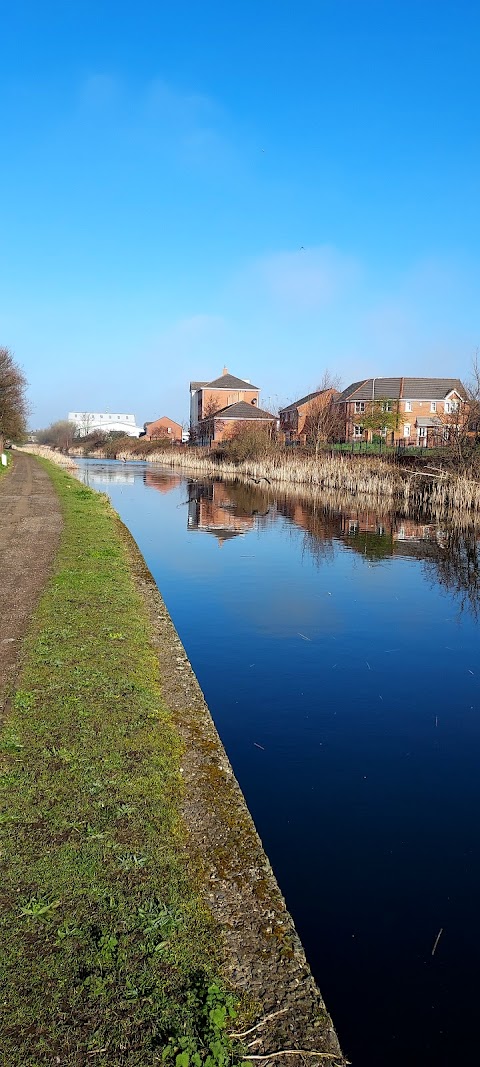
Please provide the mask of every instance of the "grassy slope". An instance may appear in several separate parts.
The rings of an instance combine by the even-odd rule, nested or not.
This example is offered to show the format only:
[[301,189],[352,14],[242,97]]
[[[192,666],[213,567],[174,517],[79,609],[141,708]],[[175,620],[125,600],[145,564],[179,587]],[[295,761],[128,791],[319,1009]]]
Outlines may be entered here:
[[0,1060],[12,1067],[49,1063],[112,1065],[154,1064],[171,1033],[198,1033],[207,988],[217,968],[218,949],[211,921],[200,901],[178,811],[180,794],[180,745],[162,701],[155,655],[151,649],[147,616],[131,579],[121,526],[107,501],[48,463],[49,472],[62,501],[66,525],[55,572],[36,614],[14,707],[0,735],[0,999],[4,1009],[0,1035]]

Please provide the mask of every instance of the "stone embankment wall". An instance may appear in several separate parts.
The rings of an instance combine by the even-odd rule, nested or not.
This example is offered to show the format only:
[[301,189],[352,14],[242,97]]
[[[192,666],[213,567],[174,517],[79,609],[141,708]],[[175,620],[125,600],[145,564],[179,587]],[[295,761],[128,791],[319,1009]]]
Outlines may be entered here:
[[[203,858],[208,904],[223,933],[226,973],[235,988],[243,992],[256,1007],[249,1048],[251,1055],[275,1062],[290,1061],[294,1049],[296,1062],[342,1067],[345,1063],[332,1022],[309,968],[303,948],[223,746],[188,658],[152,576],[128,530],[123,528],[135,579],[149,612],[160,669],[163,694],[185,746],[182,768],[185,787],[184,814],[191,839]],[[275,1056],[290,1049],[290,1055]],[[321,889],[319,885],[319,907],[321,903]]]

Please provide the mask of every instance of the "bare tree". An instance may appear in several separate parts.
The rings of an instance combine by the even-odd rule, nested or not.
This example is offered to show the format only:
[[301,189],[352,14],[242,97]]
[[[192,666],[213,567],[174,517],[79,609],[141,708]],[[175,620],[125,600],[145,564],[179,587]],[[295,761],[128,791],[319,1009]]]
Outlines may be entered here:
[[17,439],[22,437],[26,430],[26,420],[28,412],[28,407],[25,394],[27,385],[26,380],[18,365],[14,361],[13,357],[8,348],[0,346],[0,452],[3,451],[5,438]]
[[342,414],[336,402],[341,386],[341,381],[339,377],[332,374],[326,370],[318,387],[318,395],[310,401],[305,421],[304,430],[306,434],[307,442],[315,448],[315,455],[318,456],[322,444],[338,440],[341,435],[343,424]]
[[480,433],[480,349],[477,348],[472,358],[470,377],[466,387],[466,400],[455,403],[448,415],[444,417],[441,443],[445,446],[444,453],[456,467],[477,474],[480,463],[479,449]]
[[68,450],[72,444],[77,432],[77,427],[75,423],[67,420],[58,420],[48,427],[37,432],[37,441],[41,444],[50,445],[64,451]]

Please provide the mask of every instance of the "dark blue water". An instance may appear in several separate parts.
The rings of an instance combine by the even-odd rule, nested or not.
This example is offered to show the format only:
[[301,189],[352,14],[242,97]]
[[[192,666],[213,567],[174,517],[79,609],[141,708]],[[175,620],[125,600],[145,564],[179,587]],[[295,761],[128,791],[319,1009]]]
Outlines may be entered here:
[[477,1062],[477,992],[480,951],[480,676],[478,619],[479,559],[475,536],[389,515],[280,498],[267,485],[246,487],[189,480],[141,466],[87,461],[83,475],[93,487],[106,491],[136,540],[160,588],[200,682],[347,1055],[357,1067],[442,1066]]

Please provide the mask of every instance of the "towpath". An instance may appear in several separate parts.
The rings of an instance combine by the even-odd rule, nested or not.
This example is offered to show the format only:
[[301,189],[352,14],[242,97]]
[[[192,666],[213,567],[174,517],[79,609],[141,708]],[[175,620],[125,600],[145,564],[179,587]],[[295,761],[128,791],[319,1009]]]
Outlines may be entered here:
[[21,645],[35,607],[48,579],[57,551],[62,524],[59,501],[48,476],[34,457],[15,451],[13,468],[0,478],[0,721],[5,710],[17,670]]

